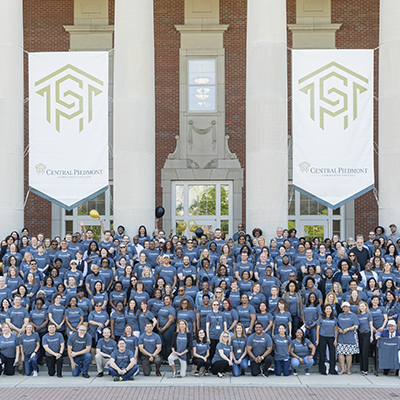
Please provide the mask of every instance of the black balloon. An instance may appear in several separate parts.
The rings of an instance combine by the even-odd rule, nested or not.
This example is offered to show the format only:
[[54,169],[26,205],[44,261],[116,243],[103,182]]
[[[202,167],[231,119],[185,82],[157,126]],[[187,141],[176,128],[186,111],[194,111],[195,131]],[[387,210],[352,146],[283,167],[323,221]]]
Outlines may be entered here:
[[155,209],[155,214],[156,218],[162,218],[165,213],[165,209],[162,207],[160,206]]
[[200,237],[202,236],[204,232],[202,228],[197,228],[195,232],[195,234],[198,238],[202,238]]

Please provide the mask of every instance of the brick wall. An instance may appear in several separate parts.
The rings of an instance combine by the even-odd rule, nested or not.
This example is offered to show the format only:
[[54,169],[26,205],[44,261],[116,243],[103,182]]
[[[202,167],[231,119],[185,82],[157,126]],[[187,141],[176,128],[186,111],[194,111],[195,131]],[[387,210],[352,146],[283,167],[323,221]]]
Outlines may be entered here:
[[[73,25],[73,12],[74,0],[23,0],[24,43],[25,51],[33,52],[69,51],[69,34],[64,30],[63,25]],[[31,235],[42,233],[49,238],[51,234],[51,203],[30,192],[25,208],[25,225],[29,230]],[[24,159],[24,191],[26,196],[28,190],[29,180],[29,153]],[[29,142],[29,125],[28,121],[29,105],[28,101],[25,106],[25,117],[24,134],[25,148]],[[25,98],[29,97],[28,88],[28,58],[25,54],[24,72],[25,74]]]
[[[229,143],[230,150],[237,155],[243,169],[246,165],[246,47],[247,13],[247,0],[220,0],[220,24],[228,24],[229,28],[224,35],[225,61],[225,78],[226,82],[225,95],[226,117],[226,126],[225,133],[230,136]],[[245,224],[246,218],[246,209],[245,205],[246,193],[246,176],[244,173],[244,183],[242,201],[242,220]]]
[[178,1],[174,0],[154,0],[154,20],[155,42],[155,81],[156,139],[156,195],[155,206],[162,206],[161,172],[168,155],[174,151],[176,146],[175,136],[179,134],[179,59],[180,35],[174,25],[184,24],[184,4],[183,0]]

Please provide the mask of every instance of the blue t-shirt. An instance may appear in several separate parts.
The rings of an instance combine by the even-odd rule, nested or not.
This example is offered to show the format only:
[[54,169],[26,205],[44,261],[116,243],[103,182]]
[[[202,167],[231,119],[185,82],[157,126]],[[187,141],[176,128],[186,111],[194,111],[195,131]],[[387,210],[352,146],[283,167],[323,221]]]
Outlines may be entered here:
[[30,335],[22,334],[20,337],[20,344],[23,345],[23,350],[25,355],[30,355],[34,352],[38,342],[39,344],[40,342],[39,334],[36,332],[34,332]]
[[286,330],[288,333],[288,323],[291,322],[292,322],[292,316],[290,312],[286,311],[287,312],[280,313],[276,313],[275,316],[275,322],[274,335],[277,335],[278,333],[279,325],[283,324],[284,325],[285,325]]
[[17,336],[11,333],[9,338],[4,337],[4,335],[0,335],[0,351],[5,357],[10,358],[14,358],[16,355],[16,347],[20,345],[19,340]]
[[267,348],[272,347],[273,343],[271,337],[267,333],[263,333],[260,337],[256,333],[252,333],[247,339],[247,346],[251,347],[252,354],[256,357],[261,356],[266,352]]
[[215,362],[223,360],[223,359],[220,354],[219,351],[222,350],[224,355],[229,359],[230,358],[231,350],[231,346],[229,345],[227,345],[221,342],[219,342],[216,347],[215,355],[214,356],[212,360],[212,364],[216,363]]
[[299,341],[296,339],[292,340],[291,345],[292,348],[294,353],[301,358],[303,358],[303,359],[309,355],[309,348],[308,346],[312,344],[310,340],[306,338],[304,340],[304,345]]
[[[54,336],[49,334],[49,333],[45,334],[42,340],[42,344],[43,346],[48,345],[49,349],[56,353],[59,353],[60,351],[61,344],[64,343],[64,339],[62,334],[59,332],[55,332]],[[45,353],[47,357],[48,356],[53,357],[51,356],[54,356],[46,351]]]
[[320,326],[320,335],[324,337],[335,337],[335,328],[337,325],[337,319],[335,318],[331,319],[327,318],[323,319],[322,317],[319,317],[317,325]]
[[96,347],[97,348],[102,352],[108,355],[110,355],[115,351],[117,350],[117,346],[116,342],[112,339],[110,338],[107,342],[103,337],[99,339],[99,340]]
[[360,333],[370,333],[370,324],[369,324],[372,320],[372,316],[370,312],[365,312],[364,314],[358,313],[360,314],[357,314],[359,324],[359,328],[358,328]]
[[238,321],[243,324],[244,327],[247,328],[250,326],[251,320],[251,316],[256,316],[256,313],[254,307],[248,303],[247,307],[243,307],[243,305],[238,306],[236,310],[238,314]]
[[247,338],[239,337],[237,337],[232,339],[232,347],[234,356],[237,361],[244,353],[247,345]]
[[[338,327],[343,330],[355,326],[357,330],[359,322],[356,314],[350,312],[346,314],[344,313],[339,314],[338,319],[337,317],[338,323]],[[338,344],[347,344],[351,345],[356,344],[355,335],[355,331],[349,331],[343,334],[338,332]]]
[[120,352],[117,348],[111,355],[111,357],[115,362],[118,367],[123,370],[124,369],[130,364],[130,360],[135,357],[132,351],[126,349],[124,352]]
[[144,333],[140,336],[139,341],[139,346],[142,345],[145,350],[151,354],[152,354],[156,351],[157,345],[161,345],[162,344],[161,339],[159,335],[153,332],[149,335],[146,333]]
[[289,346],[291,342],[291,339],[287,336],[282,337],[279,335],[274,335],[273,339],[274,345],[275,343],[274,358],[276,360],[285,360],[289,359]]
[[193,348],[196,348],[196,353],[204,358],[206,355],[208,349],[209,351],[210,347],[208,342],[202,343],[204,342],[198,342],[195,340],[193,340]]

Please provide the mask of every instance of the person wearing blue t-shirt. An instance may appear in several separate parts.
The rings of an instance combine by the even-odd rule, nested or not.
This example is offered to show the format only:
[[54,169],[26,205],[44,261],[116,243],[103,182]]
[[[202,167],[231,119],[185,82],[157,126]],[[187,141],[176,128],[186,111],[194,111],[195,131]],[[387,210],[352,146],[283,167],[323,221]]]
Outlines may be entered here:
[[208,370],[211,364],[209,357],[210,346],[207,340],[205,329],[200,328],[194,336],[192,352],[193,356],[192,363],[193,361],[193,366],[191,375],[193,375],[197,377],[201,376],[205,373],[206,376],[208,376]]
[[126,349],[126,344],[125,340],[120,338],[117,345],[118,349],[113,352],[110,359],[110,364],[108,368],[110,375],[112,375],[114,381],[125,381],[129,379],[133,380],[135,375],[139,374],[139,369],[136,363],[136,360],[132,351]]
[[326,304],[322,312],[321,318],[319,317],[317,325],[317,333],[316,346],[319,346],[319,372],[323,375],[327,375],[325,364],[326,350],[326,346],[328,346],[329,354],[329,373],[333,375],[337,375],[335,368],[335,363],[336,355],[335,350],[337,343],[337,321],[334,315],[333,308],[331,304]]
[[98,374],[97,377],[103,377],[104,373],[103,372],[103,368],[110,365],[111,354],[117,349],[117,345],[115,341],[111,337],[111,331],[109,327],[105,327],[102,332],[103,337],[97,342],[95,360]]
[[19,340],[17,336],[11,332],[11,328],[9,323],[3,323],[2,328],[2,335],[0,335],[0,358],[1,362],[0,369],[0,375],[4,373],[6,375],[15,375],[15,370],[14,365],[18,364],[18,360],[20,352]]
[[[180,377],[182,378],[186,376],[187,366],[191,358],[191,354],[193,338],[191,333],[189,332],[188,325],[186,321],[182,319],[177,322],[178,327],[177,331],[173,333],[172,342],[171,353],[168,357],[168,362],[172,370],[172,378],[176,378]],[[180,367],[180,372],[176,373],[175,361],[179,359]]]
[[271,353],[272,353],[273,343],[271,337],[267,333],[263,332],[263,325],[260,323],[256,323],[254,327],[255,333],[251,334],[247,339],[246,349],[249,357],[250,361],[251,372],[252,376],[257,376],[261,373],[265,377],[269,377],[268,369],[270,368],[273,359]]
[[62,378],[63,355],[65,344],[63,336],[60,332],[56,332],[56,324],[50,323],[48,326],[48,333],[44,335],[42,341],[42,345],[45,351],[46,358],[46,362],[49,376],[54,376],[57,368],[57,377]]
[[289,347],[290,349],[291,339],[287,334],[287,330],[284,324],[280,324],[278,328],[278,335],[274,335],[273,340],[274,345],[273,346],[274,350],[275,372],[276,376],[280,376],[283,373],[284,376],[289,376],[291,372],[289,368],[290,362]]
[[80,325],[77,332],[71,334],[68,339],[67,346],[68,351],[68,355],[70,362],[73,376],[76,377],[82,372],[82,376],[85,378],[90,378],[88,371],[92,358],[91,353],[91,349],[92,339],[91,335],[87,333],[87,329],[85,325]]
[[231,342],[231,337],[228,331],[223,331],[220,335],[220,340],[216,347],[216,351],[214,356],[211,362],[211,369],[212,373],[220,378],[224,377],[226,373],[232,370],[233,360],[232,362],[233,356]]
[[[310,375],[309,371],[314,362],[314,358],[316,353],[316,349],[309,339],[306,338],[302,329],[298,329],[295,334],[297,336],[292,340],[289,351],[291,358],[291,364],[293,371],[293,375],[297,376],[297,368],[301,365],[305,365],[305,375]],[[309,356],[309,350],[311,350],[311,354]]]
[[34,332],[33,325],[29,323],[23,327],[24,333],[20,336],[20,340],[22,360],[24,362],[25,372],[26,376],[30,376],[32,372],[34,377],[38,377],[37,367],[38,363],[40,344],[40,340],[38,332]]
[[232,372],[233,376],[245,375],[245,371],[248,365],[247,346],[247,339],[244,327],[242,324],[238,323],[235,327],[233,336],[232,341],[233,363],[232,368]]
[[149,376],[151,372],[151,364],[154,363],[156,370],[156,375],[160,377],[161,375],[160,369],[162,361],[162,359],[159,354],[160,354],[162,347],[161,339],[159,335],[153,332],[153,322],[147,322],[145,326],[145,332],[140,336],[138,346],[139,344],[139,350],[141,354],[143,368],[143,372],[144,376]]

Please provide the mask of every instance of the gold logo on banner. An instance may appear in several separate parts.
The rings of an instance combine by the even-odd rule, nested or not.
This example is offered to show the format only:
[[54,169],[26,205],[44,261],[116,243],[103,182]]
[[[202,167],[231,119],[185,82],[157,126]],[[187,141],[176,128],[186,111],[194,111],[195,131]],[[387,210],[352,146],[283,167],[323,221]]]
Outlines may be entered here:
[[35,164],[36,173],[39,174],[43,175],[45,172],[47,168],[47,166],[41,163],[40,163],[36,165]]
[[[89,124],[93,118],[93,101],[95,97],[103,92],[102,87],[104,86],[104,82],[97,78],[77,68],[70,64],[68,64],[34,83],[36,87],[41,87],[35,92],[46,99],[46,119],[48,123],[55,124],[55,129],[61,133],[61,117],[71,120],[76,119],[79,126],[79,133],[84,129],[84,115],[86,115]],[[47,85],[42,87],[43,83]]]
[[299,83],[301,87],[299,90],[309,96],[310,100],[310,117],[314,122],[318,117],[320,129],[324,130],[325,126],[325,114],[334,118],[336,117],[343,116],[343,121],[344,131],[349,127],[349,116],[354,122],[358,117],[358,107],[359,95],[367,91],[368,79],[345,67],[335,62],[331,62],[325,66],[300,79]]

